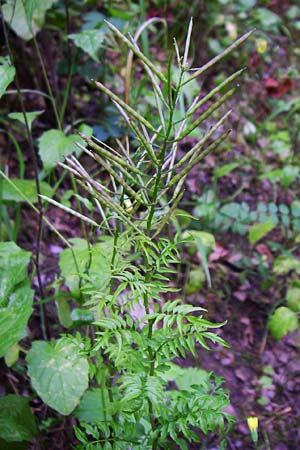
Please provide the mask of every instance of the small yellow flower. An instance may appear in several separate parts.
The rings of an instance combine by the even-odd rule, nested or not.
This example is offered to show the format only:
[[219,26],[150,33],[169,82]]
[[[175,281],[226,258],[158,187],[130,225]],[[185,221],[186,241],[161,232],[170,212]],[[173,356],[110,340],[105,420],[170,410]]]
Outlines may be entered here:
[[128,198],[124,200],[125,211],[129,214],[132,212],[133,208],[133,206],[131,200]]
[[266,49],[267,51],[267,45],[268,47],[267,41],[264,39],[258,39],[256,42],[256,48],[257,52],[261,54],[265,53]]
[[249,417],[247,418],[247,422],[251,435],[252,441],[255,443],[257,443],[258,439],[258,417],[252,416],[254,417]]
[[248,417],[247,420],[247,422],[250,432],[254,432],[257,431],[258,425],[258,417]]

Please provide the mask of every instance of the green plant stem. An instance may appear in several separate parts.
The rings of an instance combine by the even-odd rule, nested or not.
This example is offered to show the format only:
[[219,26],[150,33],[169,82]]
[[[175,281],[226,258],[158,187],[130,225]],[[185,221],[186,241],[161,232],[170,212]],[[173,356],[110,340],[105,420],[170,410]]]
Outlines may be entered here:
[[[62,123],[66,109],[67,104],[69,103],[70,118],[71,122],[72,132],[74,128],[74,118],[73,103],[72,86],[72,82],[74,62],[73,54],[72,49],[72,44],[69,39],[67,42],[67,55],[68,73],[66,86],[64,90],[61,107],[59,115],[60,122]],[[68,37],[71,31],[71,26],[69,8],[69,0],[64,0],[64,4],[66,17],[66,33]]]
[[161,151],[159,157],[159,164],[156,175],[155,179],[155,183],[153,191],[153,195],[151,197],[151,203],[150,210],[147,222],[146,231],[146,235],[150,236],[152,225],[152,221],[156,206],[157,206],[157,201],[160,188],[161,181],[162,175],[162,169],[165,158],[168,140],[172,130],[173,126],[173,117],[175,109],[177,99],[180,88],[180,84],[183,76],[184,70],[181,70],[178,83],[174,95],[174,100],[171,106],[169,116],[168,124],[164,140]]
[[[150,237],[152,229],[153,219],[154,213],[157,206],[158,195],[159,195],[162,176],[162,170],[165,158],[168,142],[173,126],[173,117],[178,96],[180,88],[180,85],[184,71],[184,69],[182,69],[174,95],[174,99],[170,109],[169,117],[163,144],[159,156],[159,163],[157,170],[151,201],[150,209],[147,221],[146,230],[146,235]],[[155,370],[155,354],[149,345],[148,349],[149,361],[150,361],[149,376],[154,376]],[[154,433],[156,428],[153,406],[150,400],[148,399],[149,416],[151,425],[152,432]],[[145,263],[147,272],[145,279],[146,283],[150,281],[152,276],[149,264],[145,254]],[[148,339],[151,340],[153,329],[154,320],[149,320],[148,327]],[[144,306],[147,314],[149,314],[149,304],[148,295],[144,294]],[[152,450],[156,450],[158,443],[158,436],[152,440]]]
[[43,77],[45,82],[49,97],[50,97],[53,110],[56,120],[58,129],[62,131],[62,126],[61,122],[56,103],[56,100],[51,87],[42,55],[37,41],[35,36],[33,36],[33,41],[36,52],[41,66]]

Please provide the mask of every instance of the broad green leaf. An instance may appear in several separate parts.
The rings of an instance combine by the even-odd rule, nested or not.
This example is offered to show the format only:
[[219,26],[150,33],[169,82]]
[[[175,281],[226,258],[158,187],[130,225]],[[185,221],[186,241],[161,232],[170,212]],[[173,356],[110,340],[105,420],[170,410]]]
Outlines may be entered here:
[[0,398],[0,438],[10,442],[31,441],[33,437],[37,434],[37,428],[35,420],[29,406],[29,399],[18,395],[11,394]]
[[27,267],[29,263],[30,259],[30,253],[24,250],[19,247],[13,242],[4,242],[0,244],[0,306],[5,306],[8,301],[8,297],[13,291],[14,287],[23,281],[27,278]]
[[[35,204],[38,200],[35,180],[13,179],[12,177],[11,181],[16,187],[16,188],[22,192],[26,199]],[[18,191],[5,179],[2,182],[2,197],[4,201],[19,202],[23,202],[25,201],[24,197],[20,195]],[[40,182],[41,193],[49,197],[52,197],[52,189],[47,182]]]
[[293,286],[293,285],[289,287],[286,294],[286,299],[288,307],[293,311],[299,313],[300,311],[300,287],[298,286]]
[[43,163],[45,170],[49,170],[54,168],[58,162],[62,162],[64,158],[72,153],[78,155],[82,152],[75,143],[80,143],[81,145],[86,146],[86,144],[79,136],[74,134],[69,136],[65,136],[65,135],[61,130],[52,129],[43,133],[39,140],[39,154]]
[[282,170],[281,169],[277,169],[263,174],[258,178],[264,179],[268,179],[272,181],[278,181],[280,179],[282,172]]
[[261,223],[257,223],[250,227],[249,232],[249,243],[254,244],[269,233],[275,226],[272,222],[268,221],[267,222]]
[[221,177],[225,176],[231,172],[237,167],[239,166],[239,163],[235,162],[233,163],[227,164],[216,170],[214,174],[214,178],[217,179],[221,178]]
[[74,308],[71,313],[71,319],[73,323],[73,325],[88,324],[92,323],[95,319],[95,318],[92,312],[89,310],[78,308]]
[[197,235],[195,237],[196,242],[201,258],[201,264],[205,273],[207,280],[208,286],[210,287],[212,286],[211,281],[210,273],[208,265],[207,256],[207,250],[204,244],[201,236]]
[[300,18],[300,7],[295,5],[294,6],[290,6],[286,13],[286,17],[291,20],[296,20],[294,19]]
[[292,311],[288,308],[284,306],[277,308],[273,315],[270,317],[268,326],[272,335],[274,339],[279,340],[285,335],[289,332],[295,331],[298,327],[298,321],[296,313]]
[[[26,112],[26,116],[29,127],[30,131],[31,130],[32,124],[35,119],[45,111],[43,109],[42,111],[38,111]],[[22,112],[13,112],[8,115],[8,117],[14,120],[16,120],[20,122],[24,125],[25,125],[25,121],[24,116]]]
[[[106,287],[107,283],[110,279],[111,271],[111,260],[113,245],[113,243],[110,239],[109,241],[95,244],[89,247],[87,243],[84,239],[75,238],[70,240],[73,245],[73,254],[70,248],[63,250],[60,255],[59,265],[61,272],[61,274],[65,279],[66,284],[72,293],[78,293],[81,274],[89,274],[89,282],[97,289],[102,289]],[[73,255],[75,256],[77,264],[75,263]]]
[[215,245],[215,237],[210,233],[202,231],[196,230],[187,230],[183,233],[182,237],[185,241],[190,242],[195,242],[195,241],[198,236],[201,240],[205,249],[207,255],[211,252]]
[[32,312],[33,292],[30,288],[29,284],[25,282],[9,296],[8,304],[0,308],[0,357],[4,356],[9,349],[21,339],[26,336],[26,326],[29,318]]
[[202,385],[206,386],[209,380],[209,372],[198,368],[182,368],[176,364],[170,363],[170,370],[163,374],[163,378],[169,381],[175,381],[176,384],[179,390],[193,391],[192,385]]
[[299,166],[286,165],[282,170],[280,176],[280,180],[283,186],[286,187],[287,187],[298,178],[299,174]]
[[300,261],[297,259],[291,256],[278,256],[274,261],[273,266],[273,270],[275,274],[286,274],[292,270],[294,270],[298,273],[300,273]]
[[6,365],[9,367],[11,367],[18,361],[21,348],[18,344],[15,344],[9,348],[6,352],[4,357]]
[[55,301],[57,312],[58,318],[61,325],[66,328],[70,328],[72,324],[71,313],[70,306],[67,298],[62,296],[60,297],[58,296]]
[[238,0],[238,4],[237,8],[241,11],[248,11],[253,8],[254,8],[256,4],[256,0]]
[[74,413],[75,417],[81,422],[93,423],[111,420],[111,416],[109,410],[109,400],[108,393],[106,388],[97,388],[86,391],[81,400],[79,405],[76,409]]
[[187,281],[185,285],[185,293],[188,295],[193,294],[199,292],[202,287],[205,280],[205,275],[201,267],[196,268],[198,269],[194,269],[190,271],[188,280]]
[[2,57],[0,57],[0,98],[2,97],[8,86],[13,80],[15,75],[15,68],[9,62],[8,58]]
[[57,0],[7,0],[3,7],[2,7],[5,20],[15,32],[19,36],[25,40],[29,40],[42,28],[44,24],[46,11],[52,7],[52,6]]
[[87,358],[81,354],[79,347],[63,338],[56,341],[47,342],[41,341],[35,341],[27,355],[28,371],[32,386],[45,403],[63,415],[67,415],[71,413],[79,403],[80,399],[85,391],[88,387],[88,374],[89,370]]
[[10,349],[22,338],[26,335],[26,325],[32,311],[33,292],[30,288],[27,276],[27,267],[30,260],[30,253],[20,248],[13,242],[0,243],[0,357],[5,356]]
[[93,30],[86,30],[79,33],[73,34],[68,34],[68,38],[72,40],[76,46],[80,48],[91,57],[94,61],[99,62],[98,52],[102,44],[105,37],[106,32],[102,29],[95,29]]
[[282,19],[276,14],[269,9],[265,8],[258,8],[253,10],[253,17],[259,24],[261,28],[265,31],[273,32],[275,33],[279,32],[279,27],[282,23]]

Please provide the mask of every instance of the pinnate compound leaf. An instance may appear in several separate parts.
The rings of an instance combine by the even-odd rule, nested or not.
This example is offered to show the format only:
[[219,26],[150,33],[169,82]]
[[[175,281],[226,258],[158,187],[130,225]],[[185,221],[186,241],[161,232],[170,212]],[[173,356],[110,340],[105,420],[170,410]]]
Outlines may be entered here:
[[[13,202],[24,202],[25,198],[32,203],[36,203],[38,200],[35,180],[30,180],[18,179],[10,178],[11,184],[9,181],[4,179],[2,182],[2,197],[4,201]],[[40,186],[41,192],[44,196],[52,197],[52,189],[48,183],[44,182],[40,182]],[[22,192],[23,196],[22,197],[18,191]],[[12,184],[12,182],[16,186],[16,190]]]
[[30,441],[37,433],[37,428],[35,420],[29,406],[29,399],[16,395],[11,394],[0,398],[0,438],[6,441],[11,442]]
[[276,309],[276,310],[272,315],[269,320],[269,327],[271,334],[274,338],[274,339],[279,340],[285,335],[289,332],[294,331],[298,328],[298,321],[296,313],[290,310],[289,308],[283,306]]
[[98,53],[104,39],[106,32],[102,29],[96,29],[92,30],[86,30],[79,33],[73,34],[68,35],[68,38],[72,40],[76,46],[83,50],[86,53],[96,62],[99,62]]
[[13,81],[15,74],[15,68],[9,62],[8,58],[2,57],[0,57],[0,98],[2,97],[5,92],[8,85]]
[[275,226],[275,224],[269,221],[262,223],[257,223],[250,227],[249,232],[249,243],[254,244],[268,234]]
[[85,391],[88,387],[88,372],[89,370],[87,358],[81,354],[78,346],[62,338],[53,342],[35,341],[27,355],[28,373],[33,387],[44,402],[52,408],[64,415],[70,414],[79,403],[80,399]]

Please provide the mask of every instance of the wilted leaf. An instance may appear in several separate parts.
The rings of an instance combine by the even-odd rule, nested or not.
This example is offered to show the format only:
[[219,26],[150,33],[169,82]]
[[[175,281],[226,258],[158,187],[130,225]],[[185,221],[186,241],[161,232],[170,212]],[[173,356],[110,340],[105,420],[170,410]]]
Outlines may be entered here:
[[35,341],[27,355],[28,369],[28,373],[33,387],[45,403],[57,411],[64,415],[70,414],[79,403],[81,397],[88,386],[88,362],[85,356],[82,355],[78,347],[62,338],[56,341],[47,342],[41,341]]
[[298,321],[296,313],[290,310],[289,308],[283,306],[278,308],[277,308],[273,315],[269,318],[269,328],[272,335],[276,340],[280,340],[283,336],[289,332],[294,331],[298,328]]

